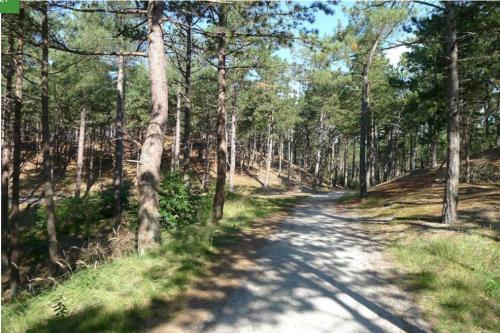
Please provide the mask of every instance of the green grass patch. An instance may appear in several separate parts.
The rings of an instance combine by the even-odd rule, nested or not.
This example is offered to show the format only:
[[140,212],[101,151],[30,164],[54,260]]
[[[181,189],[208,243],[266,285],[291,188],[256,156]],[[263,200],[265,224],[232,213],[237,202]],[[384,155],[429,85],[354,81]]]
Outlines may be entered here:
[[500,332],[499,310],[500,298],[500,248],[497,242],[477,234],[450,233],[446,235],[427,234],[423,237],[415,238],[407,238],[394,244],[391,250],[400,269],[406,273],[402,283],[408,290],[415,293],[427,316],[433,320],[435,328],[440,332]]
[[217,249],[236,239],[239,231],[250,226],[254,219],[267,216],[282,209],[298,199],[294,197],[274,198],[256,197],[252,198],[230,194],[225,206],[225,217],[218,226],[205,222],[194,223],[170,232],[164,232],[164,244],[156,250],[144,256],[132,255],[92,268],[83,269],[71,275],[67,280],[35,296],[26,296],[15,302],[2,306],[2,331],[11,333],[22,332],[136,332],[145,330],[151,323],[168,320],[175,310],[176,299],[186,287],[191,279],[206,272],[209,263],[217,253]]

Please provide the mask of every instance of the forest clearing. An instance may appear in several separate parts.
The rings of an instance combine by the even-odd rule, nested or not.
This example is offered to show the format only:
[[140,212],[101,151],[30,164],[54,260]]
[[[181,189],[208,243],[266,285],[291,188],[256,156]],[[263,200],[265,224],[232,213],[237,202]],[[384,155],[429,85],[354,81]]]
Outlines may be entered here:
[[418,1],[1,1],[2,149],[1,223],[2,229],[2,332],[119,332],[226,333],[241,332],[500,332],[500,146],[499,51],[500,7],[498,2]]

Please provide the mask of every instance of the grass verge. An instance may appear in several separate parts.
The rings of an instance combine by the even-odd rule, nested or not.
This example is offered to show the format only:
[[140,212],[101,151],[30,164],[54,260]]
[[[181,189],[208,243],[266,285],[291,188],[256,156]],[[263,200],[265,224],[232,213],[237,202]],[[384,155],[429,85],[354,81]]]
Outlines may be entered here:
[[34,297],[28,297],[2,307],[2,331],[9,332],[136,332],[152,327],[157,320],[168,321],[168,315],[176,311],[176,301],[194,277],[202,275],[208,268],[208,264],[217,254],[219,249],[227,244],[227,240],[236,239],[239,231],[250,227],[253,221],[284,209],[287,205],[297,201],[298,197],[287,197],[275,198],[257,197],[251,198],[235,195],[229,195],[225,208],[225,217],[218,226],[207,223],[201,223],[190,225],[174,233],[164,234],[164,244],[156,250],[142,257],[135,255],[121,258],[94,268],[83,269],[71,275],[69,279]]
[[[402,288],[413,294],[425,317],[437,332],[500,332],[500,248],[494,230],[483,226],[488,224],[477,218],[472,225],[467,219],[468,215],[462,213],[462,221],[455,226],[447,226],[435,222],[440,221],[440,201],[428,199],[433,193],[424,188],[409,192],[399,191],[396,195],[388,194],[377,187],[366,200],[360,201],[356,193],[344,195],[340,202],[352,212],[377,219],[389,216],[393,219],[387,223],[374,223],[366,222],[367,231],[387,241],[387,250],[392,258]],[[460,205],[463,213],[474,208],[475,216],[487,216],[495,207],[484,206],[482,202],[486,196],[477,195],[479,189],[474,197],[467,198],[467,202]]]
[[393,244],[391,252],[396,260],[398,268],[404,272],[402,282],[404,288],[416,294],[424,313],[432,322],[438,332],[499,332],[500,276],[500,248],[495,241],[476,234],[467,234],[447,233],[445,234],[429,234],[424,237],[408,237]]

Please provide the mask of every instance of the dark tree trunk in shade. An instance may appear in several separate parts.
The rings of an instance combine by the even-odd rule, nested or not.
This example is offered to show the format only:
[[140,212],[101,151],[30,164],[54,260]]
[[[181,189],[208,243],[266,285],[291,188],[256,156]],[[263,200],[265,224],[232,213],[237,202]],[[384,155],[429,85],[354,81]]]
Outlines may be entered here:
[[53,270],[59,262],[58,244],[56,230],[56,222],[52,176],[53,162],[51,154],[49,111],[48,73],[49,59],[48,8],[48,3],[41,3],[42,13],[42,50],[41,73],[41,113],[42,135],[43,169],[42,175],[43,183],[43,195],[45,204],[47,211],[47,229],[49,241],[49,255],[52,265]]
[[459,180],[460,156],[460,118],[458,105],[459,93],[458,60],[457,31],[456,27],[455,2],[445,2],[446,14],[446,53],[448,62],[447,71],[447,113],[448,117],[447,126],[447,168],[445,189],[443,201],[443,222],[446,224],[456,223],[457,219]]
[[220,30],[217,35],[218,43],[218,94],[217,117],[217,173],[216,186],[213,204],[213,220],[217,221],[221,219],[223,215],[224,201],[225,199],[226,167],[227,150],[225,125],[226,113],[226,48],[227,38],[225,30],[227,23],[227,9],[226,4],[219,4],[218,15],[218,26]]
[[158,190],[160,178],[160,168],[163,149],[163,144],[168,115],[168,89],[166,73],[166,64],[162,24],[164,1],[153,1],[148,3],[147,12],[149,31],[148,35],[149,41],[148,53],[149,71],[149,76],[151,84],[151,113],[149,123],[146,131],[141,153],[138,179],[139,205],[138,249],[141,254],[160,243],[159,203]]
[[2,118],[3,122],[2,137],[1,192],[1,212],[2,234],[2,273],[9,264],[8,249],[9,237],[8,229],[12,227],[8,224],[9,220],[9,188],[11,169],[12,131],[12,124],[11,122],[13,110],[15,106],[13,87],[13,83],[16,65],[14,55],[15,50],[14,37],[11,32],[7,37],[8,45],[6,51],[7,63],[7,67],[3,74],[5,78],[5,96],[2,102]]
[[122,221],[122,212],[121,201],[123,182],[123,167],[124,147],[124,143],[123,139],[124,135],[124,116],[125,112],[124,108],[125,104],[125,75],[124,71],[125,67],[125,61],[123,56],[118,56],[117,67],[118,71],[116,88],[117,90],[117,101],[115,123],[115,145],[114,168],[113,191],[113,219],[115,227],[120,226]]
[[15,299],[20,283],[20,276],[19,269],[21,257],[21,250],[19,244],[20,216],[20,186],[21,162],[21,150],[22,140],[21,136],[22,126],[23,86],[23,63],[24,41],[23,28],[25,11],[21,7],[18,18],[18,27],[17,54],[15,58],[15,80],[16,86],[15,90],[14,111],[13,136],[12,182],[12,190],[10,220],[10,256],[9,260],[10,266],[10,275],[9,280],[11,297]]
[[193,16],[190,14],[186,14],[186,23],[185,27],[186,31],[186,52],[185,56],[186,66],[184,72],[184,120],[183,153],[183,168],[185,173],[189,168],[190,163],[191,147],[191,79],[192,57],[192,32]]
[[369,74],[374,56],[378,47],[379,39],[378,35],[371,47],[366,63],[364,65],[362,77],[363,77],[362,86],[361,118],[360,119],[360,143],[359,162],[360,174],[359,178],[360,192],[360,197],[364,198],[368,197],[367,187],[368,187],[367,179],[366,146],[367,140],[369,121],[369,87],[370,89]]

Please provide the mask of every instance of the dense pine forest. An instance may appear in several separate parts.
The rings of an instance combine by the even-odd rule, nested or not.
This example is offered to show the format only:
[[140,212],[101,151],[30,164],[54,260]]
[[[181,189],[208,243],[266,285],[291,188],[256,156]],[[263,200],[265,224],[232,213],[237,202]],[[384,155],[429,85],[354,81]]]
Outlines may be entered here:
[[[498,2],[432,1],[303,1],[20,1],[18,14],[1,14],[2,131],[1,196],[2,245],[2,329],[6,332],[243,332],[327,332],[336,326],[340,332],[496,332],[500,326],[500,253],[498,228],[500,219],[500,90],[499,65],[500,7]],[[386,327],[348,302],[336,300],[348,317],[342,327],[333,319],[300,319],[291,330],[279,323],[294,321],[277,308],[299,304],[298,313],[320,312],[320,305],[305,304],[299,288],[321,290],[299,279],[293,264],[302,269],[324,255],[324,265],[308,270],[344,294],[388,323]],[[355,289],[358,283],[368,288],[380,278],[382,288],[396,288],[404,299],[404,315]],[[266,322],[243,303],[259,298],[273,318]],[[268,278],[233,282],[257,267],[277,273]],[[259,291],[228,292],[240,284],[275,288],[259,297]],[[260,260],[275,249],[282,261],[264,269]],[[375,265],[354,275],[367,281],[340,282],[360,265]],[[350,246],[362,252],[345,253],[346,261],[336,262],[335,251],[346,251]],[[288,225],[295,223],[301,232],[287,240]],[[367,276],[391,271],[392,277]],[[211,313],[198,316],[193,308]],[[222,307],[236,312],[223,315]],[[281,291],[288,297],[273,299]],[[335,299],[322,289],[323,297]]]

